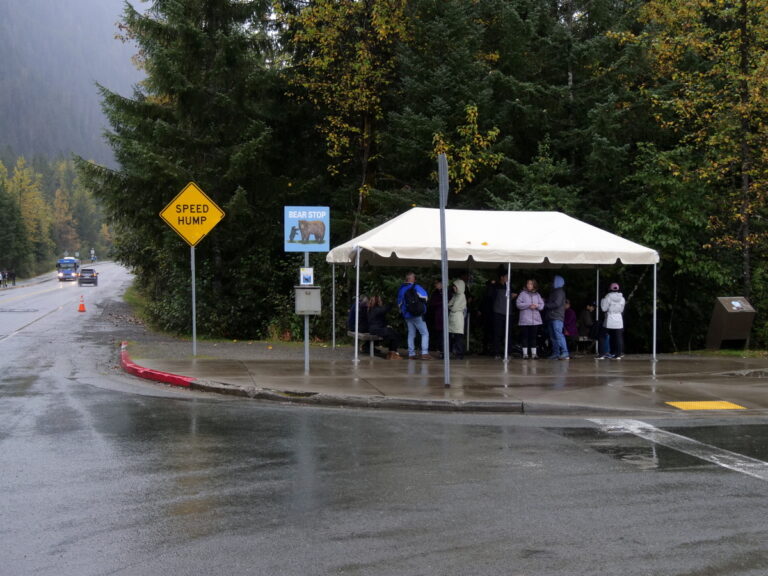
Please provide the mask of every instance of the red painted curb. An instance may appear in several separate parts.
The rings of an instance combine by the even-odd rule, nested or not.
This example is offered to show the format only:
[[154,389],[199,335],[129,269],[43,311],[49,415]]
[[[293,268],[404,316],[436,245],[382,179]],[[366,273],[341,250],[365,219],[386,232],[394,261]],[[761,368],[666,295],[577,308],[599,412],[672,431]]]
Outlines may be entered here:
[[124,371],[135,376],[176,386],[189,387],[196,378],[183,376],[146,368],[136,364],[131,360],[127,350],[127,342],[122,342],[121,347],[120,359],[121,365]]

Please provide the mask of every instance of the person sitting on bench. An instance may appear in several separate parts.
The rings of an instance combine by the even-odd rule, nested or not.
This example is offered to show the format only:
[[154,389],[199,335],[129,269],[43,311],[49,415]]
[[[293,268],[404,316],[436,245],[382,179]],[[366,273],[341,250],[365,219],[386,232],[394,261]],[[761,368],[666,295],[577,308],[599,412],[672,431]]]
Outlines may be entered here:
[[368,306],[368,333],[382,337],[384,343],[388,348],[389,351],[386,359],[394,360],[402,358],[398,353],[399,343],[399,335],[392,327],[387,324],[386,315],[391,310],[391,305],[384,305],[382,298],[378,295],[373,295],[369,301]]

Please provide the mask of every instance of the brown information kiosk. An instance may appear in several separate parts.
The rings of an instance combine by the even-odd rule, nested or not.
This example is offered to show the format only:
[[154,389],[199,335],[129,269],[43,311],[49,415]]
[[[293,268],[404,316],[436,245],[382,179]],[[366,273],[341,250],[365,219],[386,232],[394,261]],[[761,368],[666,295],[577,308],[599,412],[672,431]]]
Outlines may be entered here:
[[707,349],[720,349],[725,341],[730,347],[747,347],[753,321],[757,313],[745,297],[735,297],[718,297],[715,302],[706,342]]

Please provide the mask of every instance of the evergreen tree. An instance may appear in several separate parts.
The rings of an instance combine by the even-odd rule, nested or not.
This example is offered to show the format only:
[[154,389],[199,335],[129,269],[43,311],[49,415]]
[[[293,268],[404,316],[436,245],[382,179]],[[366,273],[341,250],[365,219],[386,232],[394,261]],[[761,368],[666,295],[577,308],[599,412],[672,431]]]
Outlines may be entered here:
[[479,20],[477,4],[454,0],[437,3],[430,0],[414,0],[408,3],[406,18],[408,28],[397,54],[397,84],[388,101],[387,129],[382,138],[381,164],[384,184],[398,192],[400,200],[394,207],[398,211],[412,202],[419,203],[422,197],[428,205],[437,206],[437,193],[426,195],[428,190],[437,186],[431,176],[435,171],[434,141],[436,134],[453,141],[459,127],[467,124],[467,108],[472,107],[476,132],[484,132],[494,127],[487,126],[488,102],[491,93],[487,81],[490,68],[489,63],[481,54],[483,27]]
[[0,268],[15,270],[19,274],[25,274],[29,251],[27,237],[24,230],[18,198],[11,196],[8,185],[8,171],[4,164],[0,161],[0,246],[2,246],[2,254],[0,254]]
[[72,254],[80,250],[80,239],[77,233],[77,223],[73,215],[69,199],[69,193],[59,187],[55,192],[53,204],[52,238],[56,246],[62,248]]
[[766,177],[768,173],[768,80],[765,74],[765,54],[768,47],[768,13],[765,1],[737,0],[733,2],[683,2],[679,0],[652,0],[643,5],[640,16],[645,28],[642,34],[625,37],[647,48],[653,74],[647,92],[656,108],[658,123],[680,135],[680,145],[699,152],[699,163],[694,174],[704,187],[714,191],[713,198],[720,206],[708,216],[713,244],[737,252],[741,260],[742,289],[748,297],[752,291],[753,250],[764,250],[768,244],[768,230],[762,220],[768,204]]
[[380,130],[385,111],[385,103],[391,91],[395,69],[395,49],[405,33],[405,0],[319,0],[307,4],[286,20],[293,31],[291,39],[296,49],[290,76],[299,96],[304,97],[320,111],[321,119],[318,127],[325,138],[326,149],[330,160],[328,168],[332,175],[338,176],[344,171],[342,182],[355,188],[351,209],[351,236],[357,235],[367,198],[377,188]]
[[[202,332],[220,335],[257,335],[267,322],[271,289],[280,288],[262,271],[269,268],[279,240],[280,202],[285,184],[272,179],[267,161],[271,132],[267,124],[265,96],[275,80],[267,65],[270,59],[269,42],[262,23],[268,20],[268,2],[223,0],[157,0],[144,15],[127,5],[123,22],[128,35],[139,45],[139,57],[148,77],[129,99],[102,88],[104,107],[112,126],[109,139],[121,168],[115,171],[79,160],[78,167],[84,182],[103,202],[108,217],[116,229],[115,252],[118,259],[132,267],[154,304],[151,309],[159,326],[175,330],[189,329],[189,252],[175,233],[159,220],[158,212],[190,181],[195,181],[220,207],[233,206],[238,211],[244,197],[255,221],[249,228],[234,224],[241,218],[230,213],[197,248],[198,324]],[[251,291],[245,295],[235,292],[243,284],[230,282],[233,276],[251,278]]]
[[17,162],[6,184],[8,194],[17,201],[20,214],[20,232],[22,237],[26,239],[28,252],[22,256],[18,266],[20,275],[39,272],[47,268],[55,254],[55,245],[52,239],[53,210],[45,198],[41,175],[36,173],[27,163],[22,156]]

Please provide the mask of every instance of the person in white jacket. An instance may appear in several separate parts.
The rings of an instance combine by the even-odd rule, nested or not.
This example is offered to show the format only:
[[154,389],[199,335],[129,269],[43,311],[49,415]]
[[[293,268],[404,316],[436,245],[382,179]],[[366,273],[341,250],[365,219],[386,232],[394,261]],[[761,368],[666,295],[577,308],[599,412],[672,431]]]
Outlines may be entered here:
[[622,294],[618,283],[612,283],[608,292],[601,301],[601,309],[605,314],[605,327],[609,335],[610,341],[610,349],[613,358],[618,359],[623,358],[624,351],[623,334],[623,313],[626,302]]

